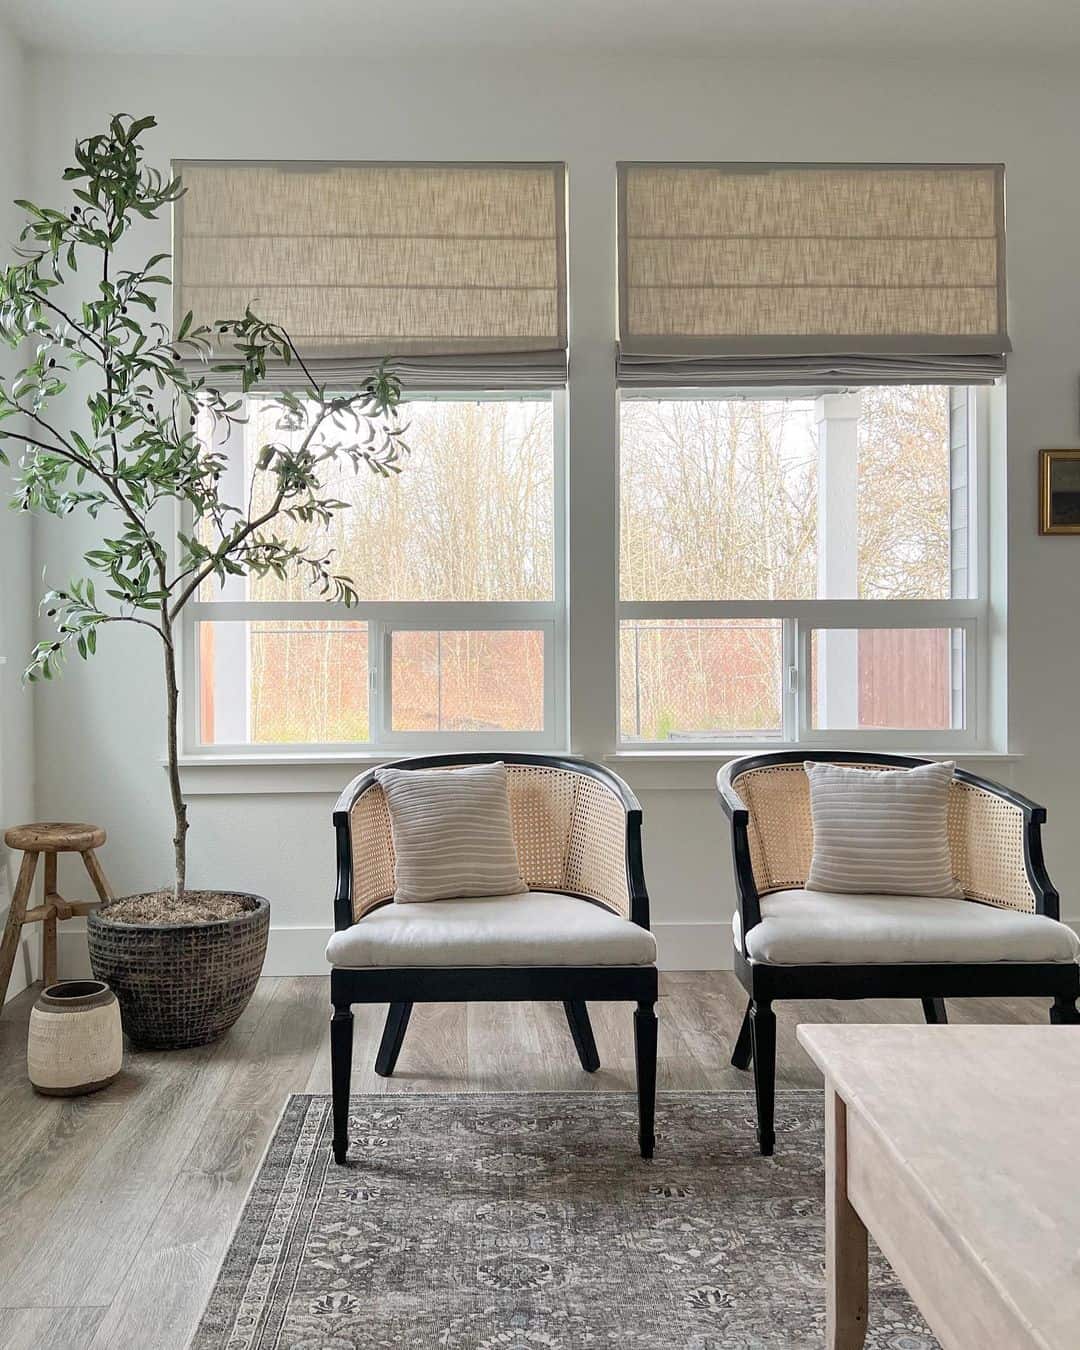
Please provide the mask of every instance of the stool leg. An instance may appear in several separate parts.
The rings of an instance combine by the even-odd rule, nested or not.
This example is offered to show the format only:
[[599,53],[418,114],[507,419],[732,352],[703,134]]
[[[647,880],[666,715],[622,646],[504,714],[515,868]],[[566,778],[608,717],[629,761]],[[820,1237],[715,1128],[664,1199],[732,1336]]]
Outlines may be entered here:
[[82,859],[100,900],[104,902],[115,898],[110,885],[98,860],[95,851],[91,849],[82,853]]
[[31,891],[38,859],[38,853],[28,851],[23,854],[21,866],[9,909],[7,921],[0,949],[0,1007],[5,999],[19,941],[23,918]]
[[57,855],[51,852],[44,855],[44,895],[46,910],[42,928],[42,979],[46,988],[57,982],[57,912],[51,901],[57,890]]

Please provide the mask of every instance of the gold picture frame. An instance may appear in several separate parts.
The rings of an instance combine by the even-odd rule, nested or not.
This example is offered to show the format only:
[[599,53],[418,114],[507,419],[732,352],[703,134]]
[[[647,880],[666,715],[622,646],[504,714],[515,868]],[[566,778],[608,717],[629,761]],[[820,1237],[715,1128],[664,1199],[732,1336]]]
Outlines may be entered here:
[[1040,453],[1039,533],[1043,535],[1080,535],[1080,449],[1042,449]]

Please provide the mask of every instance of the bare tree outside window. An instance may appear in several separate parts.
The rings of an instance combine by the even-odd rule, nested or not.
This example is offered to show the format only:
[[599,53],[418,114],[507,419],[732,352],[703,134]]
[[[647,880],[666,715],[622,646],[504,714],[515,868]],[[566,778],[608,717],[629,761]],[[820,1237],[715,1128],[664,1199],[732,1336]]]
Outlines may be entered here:
[[[415,398],[403,405],[403,421],[408,425],[413,473],[373,485],[350,473],[328,475],[324,490],[350,505],[341,522],[288,523],[289,541],[332,551],[355,575],[359,603],[388,603],[416,607],[443,603],[475,605],[478,626],[486,604],[554,603],[553,409],[550,397],[462,398]],[[371,740],[370,626],[362,622],[327,622],[279,616],[262,620],[201,625],[203,710],[200,739],[210,745],[226,738],[254,744],[353,743]],[[412,733],[543,732],[545,709],[545,633],[530,628],[416,628],[394,630],[389,652],[376,652],[392,702],[391,730]],[[310,595],[301,583],[271,577],[228,580],[199,598],[268,606],[308,602]],[[230,451],[235,473],[261,493],[252,458],[274,410],[254,398]],[[231,641],[235,656],[218,660]]]
[[[622,602],[673,603],[729,601],[795,602],[845,598],[822,593],[819,569],[819,492],[838,490],[822,479],[816,401],[806,397],[654,397],[626,397],[621,406],[620,590]],[[951,597],[950,389],[939,386],[889,386],[861,390],[857,428],[857,531],[851,541],[860,599],[935,600]],[[777,737],[782,734],[783,658],[780,618],[625,618],[620,626],[620,733],[624,739],[648,741]],[[868,726],[950,725],[949,631],[913,628],[884,638],[856,634],[851,666],[852,695]],[[904,704],[904,671],[924,668],[933,685],[917,710]]]

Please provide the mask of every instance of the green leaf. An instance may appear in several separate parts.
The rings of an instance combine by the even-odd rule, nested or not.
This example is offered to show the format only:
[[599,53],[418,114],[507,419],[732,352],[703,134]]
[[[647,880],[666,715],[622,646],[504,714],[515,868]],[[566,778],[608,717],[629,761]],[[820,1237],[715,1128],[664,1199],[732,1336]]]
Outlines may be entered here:
[[144,131],[157,125],[156,117],[151,116],[146,116],[134,121],[131,125],[128,131],[127,136],[128,142],[133,141],[139,137]]

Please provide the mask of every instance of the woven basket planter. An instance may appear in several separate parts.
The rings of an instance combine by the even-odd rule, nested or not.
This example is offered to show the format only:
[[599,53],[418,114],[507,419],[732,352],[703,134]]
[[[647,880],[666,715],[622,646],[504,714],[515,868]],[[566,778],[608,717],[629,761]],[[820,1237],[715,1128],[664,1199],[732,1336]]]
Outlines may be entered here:
[[177,1049],[199,1045],[214,1040],[234,1024],[249,1001],[263,967],[269,928],[269,902],[261,897],[246,894],[247,911],[233,917],[210,922],[169,925],[134,924],[106,921],[109,904],[87,917],[89,956],[95,977],[106,982],[117,995],[124,1031],[135,1045],[146,1048]]

